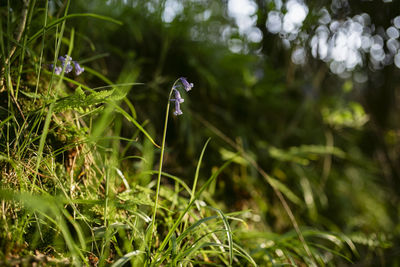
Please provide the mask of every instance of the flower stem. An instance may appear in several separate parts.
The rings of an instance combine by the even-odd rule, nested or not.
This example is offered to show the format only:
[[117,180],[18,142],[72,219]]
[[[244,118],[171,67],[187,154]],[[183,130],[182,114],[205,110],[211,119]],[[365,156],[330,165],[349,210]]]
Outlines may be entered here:
[[156,198],[154,204],[153,214],[152,218],[150,235],[149,244],[148,246],[149,252],[151,251],[152,241],[153,236],[155,228],[155,222],[156,214],[158,206],[158,202],[160,189],[161,176],[163,163],[164,152],[165,148],[165,144],[167,129],[169,115],[170,101],[173,92],[176,84],[179,80],[178,78],[174,83],[170,91],[168,98],[168,103],[167,105],[165,118],[161,149],[160,160],[158,174],[157,181],[156,194]]

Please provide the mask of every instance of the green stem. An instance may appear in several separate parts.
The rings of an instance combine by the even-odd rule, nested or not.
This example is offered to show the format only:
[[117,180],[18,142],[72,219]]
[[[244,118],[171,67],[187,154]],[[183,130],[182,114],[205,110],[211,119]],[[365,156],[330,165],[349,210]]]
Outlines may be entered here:
[[[38,71],[35,88],[35,95],[36,96],[38,92],[40,77],[41,73],[41,69],[43,56],[46,37],[46,29],[47,25],[48,11],[49,5],[48,0],[46,0],[45,10],[44,17],[44,22],[43,35],[41,47],[41,51],[39,59],[39,66]],[[35,97],[34,100],[33,104],[35,104],[37,98]],[[23,44],[26,45],[26,44],[27,43]]]
[[163,134],[161,147],[161,151],[159,167],[157,181],[156,193],[156,197],[154,205],[153,214],[152,218],[150,235],[149,246],[148,245],[149,252],[151,251],[152,241],[153,236],[154,232],[156,213],[157,212],[159,195],[162,170],[164,153],[165,148],[165,144],[167,129],[169,114],[170,102],[173,91],[176,84],[179,80],[178,78],[174,83],[170,91],[168,98],[168,102],[166,110],[166,114],[165,117]]

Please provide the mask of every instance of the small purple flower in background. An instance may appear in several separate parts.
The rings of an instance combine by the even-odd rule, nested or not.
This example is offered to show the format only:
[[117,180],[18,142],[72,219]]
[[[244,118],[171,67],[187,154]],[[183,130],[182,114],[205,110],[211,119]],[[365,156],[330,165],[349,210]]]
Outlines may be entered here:
[[49,67],[49,68],[52,72],[54,69],[55,74],[60,75],[62,71],[62,68],[57,66],[55,67],[54,68],[54,64],[50,64]]
[[70,64],[71,60],[72,62],[72,58],[70,56],[66,55],[64,56],[66,57],[60,56],[58,57],[60,58],[58,58],[64,66],[65,62],[67,65]]
[[55,74],[60,75],[62,71],[62,68],[61,67],[57,67],[56,65],[55,70]]
[[75,69],[75,73],[78,77],[83,71],[84,73],[84,67],[82,67],[75,61],[73,61],[73,62]]
[[72,58],[70,56],[66,55],[65,54],[65,58],[61,56],[59,58],[60,62],[61,61],[63,69],[65,64],[65,73],[68,73],[72,71],[73,69],[72,65],[71,64]]
[[65,68],[65,73],[70,73],[73,69],[73,68],[71,64],[67,64]]
[[187,92],[191,90],[191,89],[194,85],[193,83],[189,83],[186,79],[185,77],[181,77],[180,79],[184,87],[184,88]]
[[[75,73],[77,76],[81,74],[84,70],[84,68],[80,66],[78,62],[74,61],[73,62],[71,56],[65,55],[65,57],[61,56],[59,56],[58,60],[61,61],[61,67],[56,66],[55,69],[53,64],[50,65],[50,69],[55,71],[55,74],[60,75],[65,65],[65,73],[70,73],[73,69],[75,66]],[[71,63],[73,63],[74,67],[73,67]]]

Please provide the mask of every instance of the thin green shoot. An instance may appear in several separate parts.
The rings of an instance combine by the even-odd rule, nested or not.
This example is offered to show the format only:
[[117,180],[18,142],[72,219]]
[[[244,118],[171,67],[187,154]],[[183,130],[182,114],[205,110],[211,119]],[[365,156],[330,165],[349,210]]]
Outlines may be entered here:
[[161,176],[163,164],[164,153],[165,147],[165,143],[167,130],[169,114],[170,104],[170,100],[175,86],[179,80],[178,78],[173,84],[169,93],[164,123],[164,127],[162,139],[160,158],[156,190],[156,198],[154,204],[152,220],[151,225],[150,235],[148,244],[148,248],[151,249],[152,245],[152,238],[154,233],[155,223],[156,214],[158,206],[158,201],[159,197],[161,180]]

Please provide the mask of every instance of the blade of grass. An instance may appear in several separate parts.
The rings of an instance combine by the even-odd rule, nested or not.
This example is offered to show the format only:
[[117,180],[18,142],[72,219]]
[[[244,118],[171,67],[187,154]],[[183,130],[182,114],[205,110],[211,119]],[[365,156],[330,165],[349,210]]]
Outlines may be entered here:
[[[111,22],[120,25],[124,24],[120,21],[106,16],[98,15],[100,14],[88,13],[81,13],[65,15],[68,13],[66,12],[64,16],[52,22],[46,27],[44,27],[34,34],[30,38],[28,41],[28,44],[32,42],[37,38],[44,32],[49,30],[61,23],[65,23],[67,19],[83,17],[90,17],[94,18]],[[68,7],[67,6],[66,11],[67,11]],[[68,5],[69,7],[69,2]]]
[[193,205],[196,199],[199,198],[202,193],[209,185],[213,180],[217,178],[222,171],[228,166],[231,164],[234,159],[235,158],[232,158],[224,163],[206,182],[200,189],[196,194],[195,198],[191,201],[189,203],[185,209],[176,220],[172,227],[170,228],[168,233],[161,244],[157,250],[156,256],[154,258],[156,262],[158,258],[157,256],[164,250],[170,239],[172,235],[182,221],[183,218],[189,210]]
[[[179,183],[190,195],[192,192],[188,185],[181,179],[178,177],[165,172],[162,172],[161,175],[165,177],[170,178],[175,181]],[[154,170],[155,171],[145,171],[141,172],[141,175],[151,174],[154,175],[154,174],[158,174],[158,171]]]
[[126,254],[122,257],[120,258],[111,265],[111,267],[120,267],[125,266],[125,264],[133,258],[133,257],[146,252],[138,250],[137,250],[133,251],[132,251]]
[[[17,102],[18,98],[18,95],[20,84],[23,65],[25,54],[26,45],[27,39],[27,34],[25,34],[23,41],[21,57],[19,64],[18,72],[16,90],[15,99]],[[22,16],[25,16],[25,23],[26,21],[26,16],[29,16],[28,17],[28,24],[27,22],[28,28],[27,26],[28,30],[32,17],[36,0],[34,0],[32,5],[30,5],[30,0],[24,1],[25,5],[26,3],[26,7],[29,11],[27,15],[24,10]],[[27,25],[23,25],[23,28],[19,29],[21,30],[20,35],[22,38],[22,34],[25,30],[25,26]],[[17,39],[18,41],[18,36]]]
[[113,105],[113,107],[121,113],[126,119],[134,124],[145,136],[149,139],[152,144],[158,148],[160,148],[161,147],[157,144],[155,142],[148,132],[129,114],[127,112],[117,105]]
[[203,157],[207,146],[211,139],[212,138],[208,138],[208,139],[202,149],[198,163],[196,167],[196,170],[193,184],[191,197],[190,200],[191,202],[194,199],[195,195],[196,188],[199,174],[199,172]]
[[232,233],[229,222],[228,222],[227,218],[224,213],[220,210],[216,208],[209,206],[206,207],[217,212],[221,218],[224,224],[227,236],[228,241],[229,253],[229,259],[230,265],[232,265],[233,255],[233,246]]
[[[49,5],[48,0],[46,0],[45,9],[44,22],[42,43],[41,46],[41,50],[39,60],[39,65],[36,83],[35,88],[35,94],[37,94],[39,86],[39,82],[42,68],[41,68],[43,56],[44,46],[45,48],[46,31],[48,15],[48,9]],[[35,97],[34,102],[35,104],[36,99]]]

